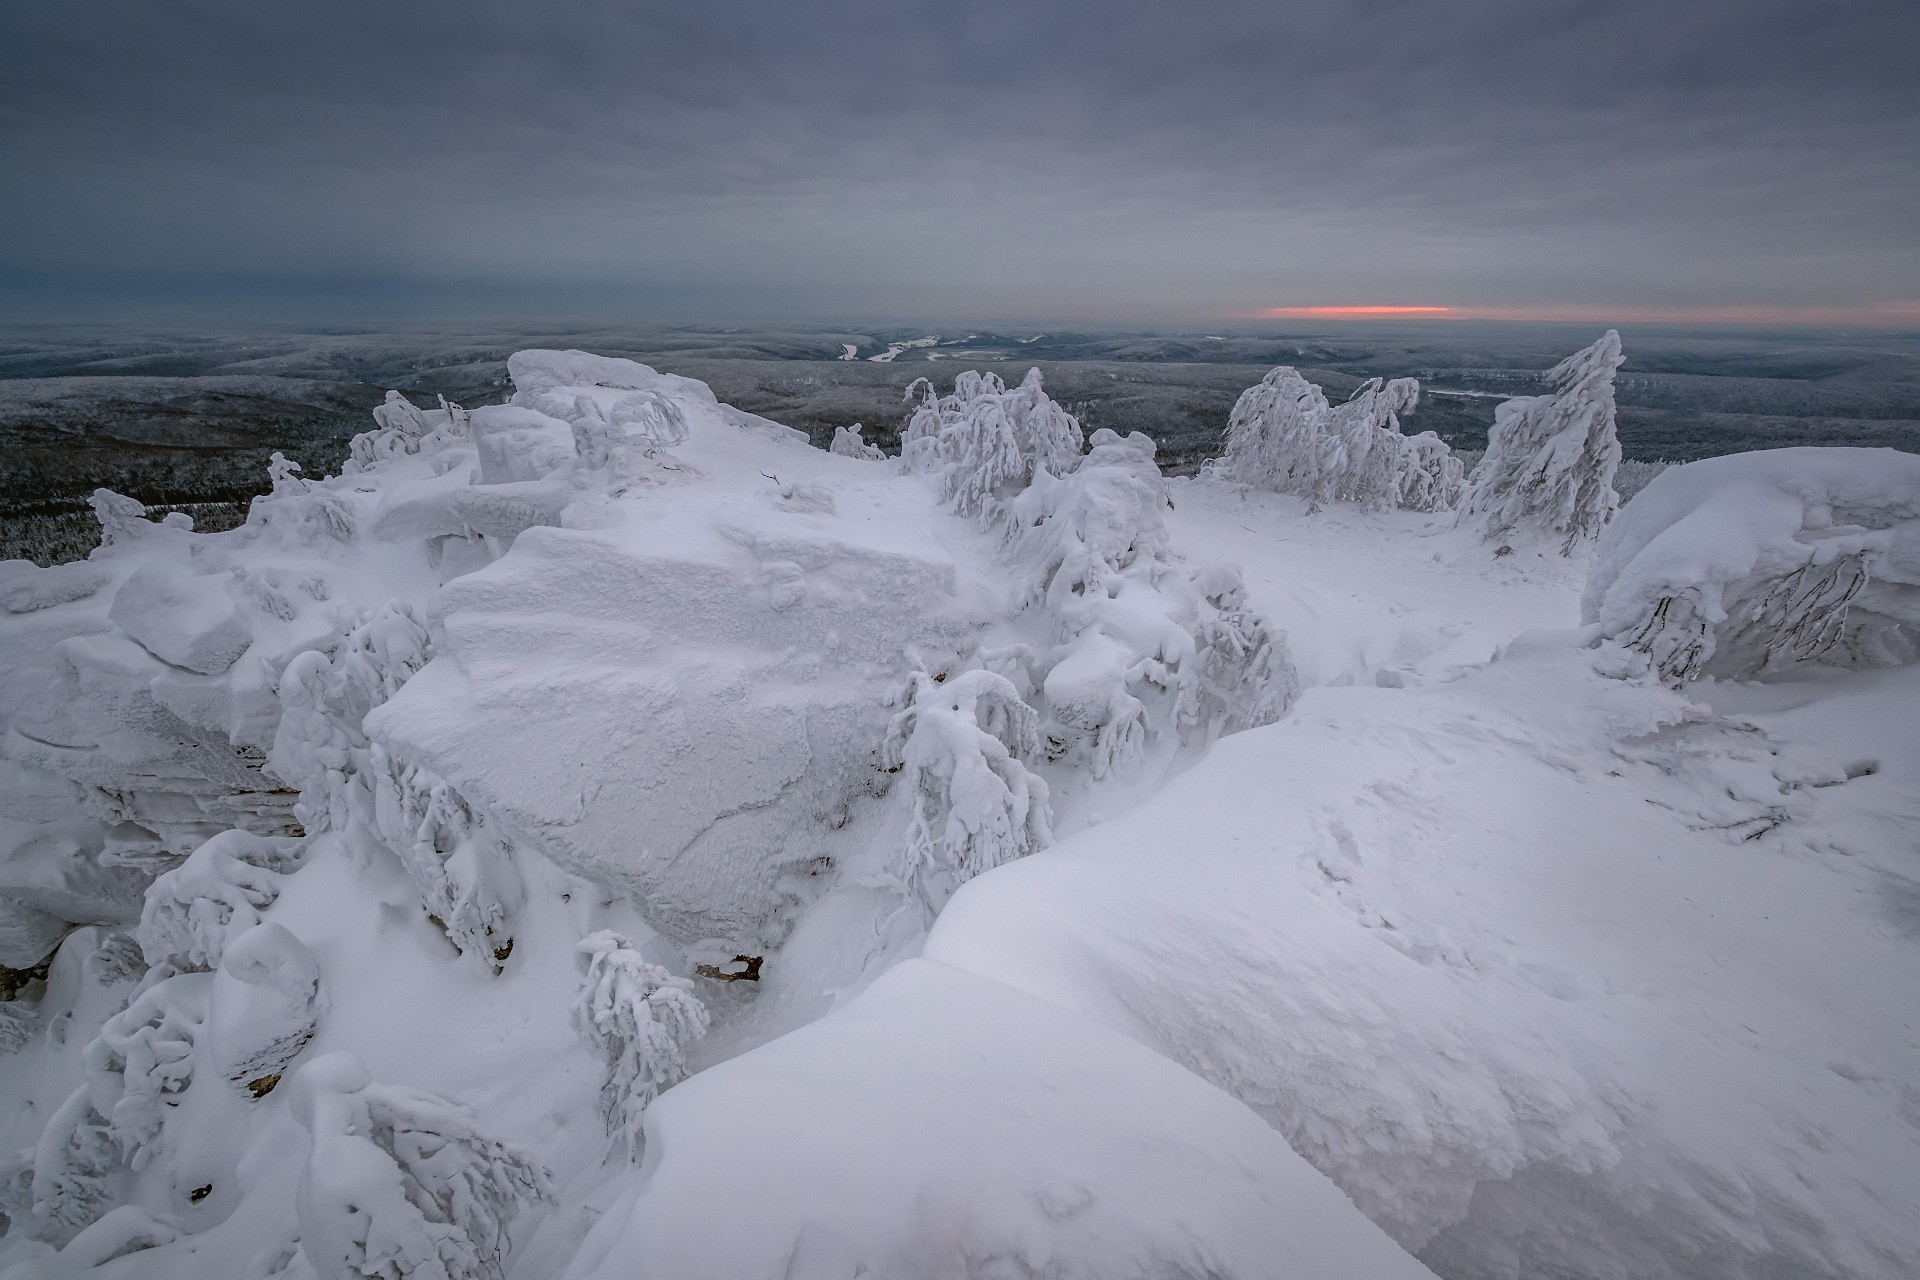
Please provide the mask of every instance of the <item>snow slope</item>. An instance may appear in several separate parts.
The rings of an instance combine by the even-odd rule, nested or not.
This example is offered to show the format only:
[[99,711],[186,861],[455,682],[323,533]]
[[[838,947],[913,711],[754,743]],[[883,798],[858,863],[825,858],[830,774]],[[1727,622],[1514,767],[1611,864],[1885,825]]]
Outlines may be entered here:
[[[515,355],[515,402],[474,411],[386,406],[347,475],[311,484],[281,467],[244,528],[203,537],[103,498],[104,548],[86,563],[1,574],[0,958],[21,988],[0,1010],[0,1277],[334,1276],[387,1248],[388,1275],[638,1276],[1899,1277],[1920,1271],[1919,892],[1911,859],[1920,767],[1920,673],[1891,642],[1772,666],[1764,683],[1666,679],[1646,654],[1579,623],[1586,563],[1530,547],[1502,556],[1445,516],[1306,502],[1209,480],[1161,481],[1145,437],[1081,436],[1036,381],[929,399],[919,469],[819,450],[684,379],[576,352]],[[1615,526],[1667,528],[1720,500],[1716,469],[1666,472]],[[581,940],[608,929],[645,985],[600,993],[600,1040],[580,1036]],[[1854,540],[1880,617],[1899,627],[1904,507]],[[649,1040],[645,993],[664,984],[705,1007]],[[1247,639],[1264,637],[1258,681],[1214,678]],[[609,1104],[609,1062],[668,1089]]]

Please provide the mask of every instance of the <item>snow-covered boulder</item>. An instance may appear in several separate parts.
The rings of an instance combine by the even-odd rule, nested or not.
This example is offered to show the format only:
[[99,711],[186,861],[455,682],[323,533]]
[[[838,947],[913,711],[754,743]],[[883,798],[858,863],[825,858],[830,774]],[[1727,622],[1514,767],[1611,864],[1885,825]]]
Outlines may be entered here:
[[253,642],[253,635],[224,577],[184,573],[172,564],[157,562],[143,565],[122,583],[108,615],[110,620],[157,657],[173,665],[203,674],[217,674],[229,668]]
[[1920,457],[1890,449],[1794,448],[1713,458],[1663,470],[1622,510],[1599,543],[1582,602],[1582,619],[1605,635],[1646,654],[1663,677],[1679,682],[1703,675],[1743,679],[1798,662],[1873,665],[1908,662],[1920,655]]
[[255,1099],[273,1091],[290,1064],[313,1038],[323,1006],[320,969],[310,952],[290,930],[270,921],[247,931],[225,950],[209,996],[209,1040],[213,1066],[225,1080]]
[[1475,469],[1460,519],[1477,528],[1489,543],[1536,539],[1554,544],[1567,556],[1596,540],[1619,504],[1612,482],[1621,458],[1615,420],[1614,375],[1624,358],[1618,332],[1610,330],[1595,343],[1554,366],[1543,376],[1556,389],[1551,395],[1510,399],[1498,405],[1486,452]]
[[0,606],[15,614],[33,612],[90,597],[110,582],[113,575],[102,566],[80,561],[43,568],[28,560],[0,561]]

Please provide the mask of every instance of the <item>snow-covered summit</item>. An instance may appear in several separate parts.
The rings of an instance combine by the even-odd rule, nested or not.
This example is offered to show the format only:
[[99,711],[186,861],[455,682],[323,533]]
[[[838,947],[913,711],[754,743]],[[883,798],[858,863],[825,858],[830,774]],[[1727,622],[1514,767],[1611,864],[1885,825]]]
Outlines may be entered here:
[[340,477],[310,478],[279,458],[242,528],[206,536],[103,490],[100,550],[75,565],[0,567],[0,966],[0,1099],[0,1277],[541,1277],[926,1275],[1900,1277],[1920,1265],[1920,1222],[1890,1189],[1920,1179],[1911,1103],[1920,1065],[1885,1000],[1920,976],[1901,889],[1920,766],[1911,628],[1920,483],[1907,458],[1818,449],[1669,469],[1606,526],[1611,368],[1605,340],[1505,418],[1531,459],[1528,518],[1561,519],[1545,555],[1502,556],[1454,520],[1461,466],[1437,439],[1398,431],[1416,386],[1371,383],[1339,407],[1284,368],[1242,398],[1227,476],[1169,482],[1146,435],[1085,430],[1042,383],[969,372],[918,395],[902,459],[879,459],[853,429],[830,451],[645,365],[578,352],[519,352],[507,405],[382,403]]

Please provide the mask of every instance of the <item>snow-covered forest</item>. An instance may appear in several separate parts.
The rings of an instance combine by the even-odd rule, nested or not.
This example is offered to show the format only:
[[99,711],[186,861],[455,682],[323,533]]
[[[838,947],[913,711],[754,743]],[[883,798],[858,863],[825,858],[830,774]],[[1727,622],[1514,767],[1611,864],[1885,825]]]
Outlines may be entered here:
[[212,533],[104,488],[90,501],[100,544],[85,560],[0,563],[0,1280],[639,1280],[877,1277],[1895,1280],[1920,1273],[1920,870],[1920,455],[1875,448],[1784,448],[1661,467],[1623,465],[1617,399],[1635,354],[1609,331],[1497,405],[1477,460],[1421,426],[1418,376],[1351,378],[1338,394],[1286,364],[1243,387],[1200,474],[1169,477],[1153,438],[1084,420],[1019,363],[915,362],[897,436],[844,424],[829,441],[722,402],[705,382],[574,349],[513,353],[505,404],[388,393],[333,476],[276,452],[240,526]]

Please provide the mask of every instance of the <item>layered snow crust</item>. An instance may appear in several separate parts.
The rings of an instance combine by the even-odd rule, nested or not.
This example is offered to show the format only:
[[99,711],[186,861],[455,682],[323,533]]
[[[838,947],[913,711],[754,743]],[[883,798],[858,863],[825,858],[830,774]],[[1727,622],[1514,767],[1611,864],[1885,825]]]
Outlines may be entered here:
[[[1148,439],[1082,430],[1040,383],[973,374],[921,398],[903,463],[873,458],[855,432],[834,452],[716,401],[702,384],[580,352],[521,352],[511,405],[382,405],[343,476],[311,480],[280,459],[244,528],[208,536],[103,492],[103,547],[80,565],[0,570],[0,957],[12,995],[0,1008],[0,1277],[249,1277],[1002,1276],[1903,1277],[1920,1271],[1920,1088],[1912,812],[1920,786],[1920,667],[1910,663],[1920,478],[1907,454],[1799,449],[1669,468],[1607,524],[1590,570],[1574,525],[1501,554],[1444,502],[1161,477]],[[1608,503],[1603,387],[1570,382],[1507,413],[1568,462],[1504,493],[1585,529]],[[1390,386],[1314,425],[1403,460]],[[1395,475],[1455,481],[1442,451]]]

